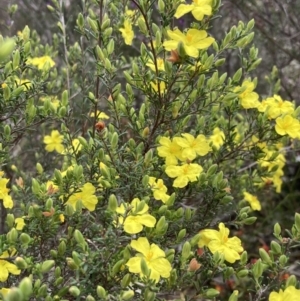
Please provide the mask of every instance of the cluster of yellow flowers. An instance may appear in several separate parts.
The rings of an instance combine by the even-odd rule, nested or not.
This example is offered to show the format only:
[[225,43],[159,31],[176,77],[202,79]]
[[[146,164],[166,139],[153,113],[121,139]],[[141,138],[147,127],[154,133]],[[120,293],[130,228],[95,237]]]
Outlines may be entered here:
[[6,187],[8,182],[9,182],[9,179],[5,178],[3,178],[1,177],[5,174],[1,171],[0,172],[0,200],[4,201],[3,202],[3,206],[6,208],[13,208],[13,202],[11,197],[9,194],[10,189],[9,189]]
[[287,135],[292,138],[300,138],[300,124],[299,120],[295,116],[295,107],[293,103],[289,101],[283,99],[278,95],[274,95],[273,97],[269,97],[259,102],[259,95],[254,91],[255,87],[255,84],[249,80],[245,80],[240,87],[235,88],[234,92],[237,93],[240,100],[241,106],[246,109],[256,109],[260,112],[266,114],[270,120],[275,119],[275,130],[279,135],[283,136]]
[[[204,30],[200,30],[192,28],[194,29],[189,29],[186,33],[182,33],[179,29],[171,30],[167,30],[167,33],[170,39],[170,40],[164,42],[163,45],[165,49],[169,51],[176,50],[179,43],[182,43],[186,54],[192,57],[198,57],[200,49],[206,49],[214,43],[214,38],[208,36],[207,32]],[[174,16],[177,18],[179,18],[186,14],[190,12],[192,13],[196,20],[201,21],[205,15],[210,16],[212,13],[212,0],[193,0],[193,4],[180,4],[177,9]],[[140,15],[137,19],[137,13],[134,11],[126,10],[125,15],[125,20],[122,27],[118,30],[122,33],[122,37],[123,37],[126,45],[131,45],[134,37],[134,32],[132,28],[135,19],[141,23],[146,23]]]
[[76,154],[82,149],[82,145],[81,145],[79,140],[76,138],[72,140],[72,147],[67,148],[66,150],[63,144],[63,142],[64,137],[60,134],[58,130],[52,130],[50,134],[51,135],[46,135],[43,140],[44,144],[46,145],[45,147],[46,151],[51,152],[55,151],[61,154]]
[[[9,278],[9,274],[18,275],[20,274],[21,270],[18,269],[16,265],[7,260],[5,260],[15,255],[16,251],[11,249],[10,251],[5,251],[1,254],[0,252],[0,282],[4,282]],[[4,208],[10,209],[14,206],[12,198],[9,194],[10,190],[6,187],[9,181],[10,180],[4,177],[3,178],[4,172],[0,170],[0,200],[2,200]],[[14,222],[14,228],[19,231],[21,231],[25,225],[24,218],[14,218],[12,214]],[[10,290],[3,287],[0,292],[4,295]]]
[[[173,183],[173,187],[182,188],[186,186],[190,182],[196,181],[203,169],[198,163],[190,163],[198,156],[206,156],[211,150],[210,143],[218,149],[224,142],[225,135],[218,127],[214,131],[212,136],[208,139],[200,133],[196,138],[194,136],[188,133],[182,134],[182,137],[175,137],[172,139],[165,137],[160,138],[159,143],[160,145],[157,149],[159,156],[165,158],[167,167],[165,171],[168,176],[175,179]],[[178,165],[178,161],[182,161],[182,165]]]

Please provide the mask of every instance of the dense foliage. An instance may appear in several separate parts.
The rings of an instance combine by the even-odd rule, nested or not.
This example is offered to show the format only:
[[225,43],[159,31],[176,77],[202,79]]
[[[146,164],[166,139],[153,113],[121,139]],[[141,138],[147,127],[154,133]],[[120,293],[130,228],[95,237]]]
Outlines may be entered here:
[[[145,0],[119,1],[88,0],[80,2],[80,11],[73,15],[74,28],[67,26],[62,1],[53,1],[48,6],[57,28],[46,45],[35,30],[27,26],[13,37],[0,37],[0,165],[1,240],[0,249],[0,295],[5,300],[218,300],[299,300],[300,294],[299,283],[290,266],[294,267],[293,249],[298,247],[300,238],[300,215],[288,210],[289,231],[275,221],[283,212],[271,199],[282,192],[286,161],[296,153],[300,130],[299,109],[294,102],[280,95],[280,86],[276,67],[269,71],[269,95],[261,97],[256,91],[256,86],[265,79],[251,75],[263,59],[258,57],[258,49],[252,44],[254,20],[245,23],[240,21],[220,37],[214,36],[214,26],[221,4],[220,0],[195,0],[188,4],[179,0],[153,1]],[[224,72],[230,52],[239,63],[231,76]],[[9,10],[12,20],[18,8],[12,5]]]

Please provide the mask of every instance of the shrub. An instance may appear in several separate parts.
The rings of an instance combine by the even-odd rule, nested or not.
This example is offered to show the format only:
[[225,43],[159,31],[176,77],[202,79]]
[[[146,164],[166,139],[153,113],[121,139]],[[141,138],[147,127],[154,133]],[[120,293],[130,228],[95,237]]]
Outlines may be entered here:
[[[255,90],[259,78],[251,78],[251,72],[259,65],[258,50],[252,45],[254,21],[237,23],[220,41],[209,35],[209,29],[221,4],[219,0],[195,1],[190,5],[176,1],[130,1],[127,6],[120,1],[86,0],[76,19],[77,42],[69,44],[61,0],[47,6],[57,19],[58,32],[52,36],[53,44],[43,45],[37,33],[27,27],[14,38],[1,38],[0,58],[1,62],[0,116],[1,154],[0,196],[5,227],[1,236],[0,267],[1,294],[5,300],[183,300],[207,299],[220,300],[281,300],[283,296],[300,297],[296,276],[287,274],[290,250],[299,243],[300,215],[296,213],[292,229],[284,234],[278,222],[274,226],[274,236],[269,249],[260,248],[258,254],[247,254],[251,226],[256,220],[256,211],[268,210],[270,206],[263,196],[270,191],[281,192],[286,149],[292,149],[300,135],[299,110],[293,103],[274,93],[262,100]],[[226,60],[225,53],[229,48],[240,56],[240,65],[232,77],[219,71]],[[196,20],[182,30],[173,27],[173,20],[182,18],[190,12]]]

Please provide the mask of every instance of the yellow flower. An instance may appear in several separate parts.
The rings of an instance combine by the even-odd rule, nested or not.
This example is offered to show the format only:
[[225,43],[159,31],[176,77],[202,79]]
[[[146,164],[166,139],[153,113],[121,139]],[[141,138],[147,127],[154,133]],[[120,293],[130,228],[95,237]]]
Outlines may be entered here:
[[46,186],[48,196],[49,195],[51,195],[55,193],[59,190],[59,187],[56,185],[55,185],[53,181],[47,181]]
[[249,202],[250,205],[253,211],[254,210],[260,211],[261,209],[261,205],[257,197],[247,192],[244,192],[243,195],[244,195],[244,199],[248,202]]
[[[1,288],[0,291],[0,297],[4,298],[8,293],[10,290],[9,288]],[[1,298],[0,300],[2,300]]]
[[167,188],[164,184],[163,180],[161,179],[157,179],[154,177],[149,177],[149,184],[153,193],[153,195],[156,200],[161,200],[164,204],[170,197],[167,193]]
[[258,163],[263,167],[267,167],[268,169],[268,171],[270,171],[276,166],[280,167],[278,168],[283,168],[285,165],[286,160],[284,155],[281,153],[277,154],[276,158],[275,156],[274,158],[274,154],[277,152],[275,151],[270,150],[266,150],[264,151],[266,155],[262,158],[258,160]]
[[24,87],[24,91],[26,91],[32,86],[32,82],[30,80],[26,79],[21,79],[23,80],[16,78],[18,86],[22,86]]
[[284,101],[279,95],[275,95],[272,97],[270,97],[262,101],[261,105],[258,108],[259,112],[263,112],[267,111],[268,117],[272,119],[274,119],[284,114],[293,114],[295,108],[293,103],[289,101]]
[[255,92],[253,92],[254,88],[254,83],[248,80],[245,80],[242,84],[242,86],[234,89],[234,92],[236,92],[242,88],[246,89],[242,92],[238,94],[238,96],[241,102],[242,107],[246,109],[257,108],[258,108],[260,104],[259,99],[259,95]]
[[150,245],[148,239],[145,237],[141,237],[136,240],[132,240],[130,245],[134,249],[139,252],[136,257],[130,258],[126,265],[131,273],[138,273],[141,277],[145,276],[141,269],[141,263],[143,259],[150,271],[151,270],[149,278],[155,280],[156,284],[161,278],[159,277],[168,278],[172,269],[170,262],[165,258],[165,252],[161,249],[155,244]]
[[164,81],[152,81],[150,84],[152,88],[153,88],[155,92],[158,92],[158,82],[160,86],[160,90],[161,94],[165,94],[164,93],[166,89],[166,85]]
[[210,16],[212,13],[212,0],[193,0],[193,4],[180,4],[178,7],[174,16],[177,18],[179,18],[184,15],[190,12],[192,12],[192,13],[196,20],[201,21],[204,17],[204,15]]
[[2,198],[3,202],[3,206],[6,208],[13,208],[13,202],[11,196],[8,194],[10,190],[6,187],[6,186],[9,181],[9,179],[4,178],[0,178],[0,201]]
[[79,139],[76,138],[72,140],[72,145],[74,150],[76,154],[82,149],[82,145],[79,140]]
[[[148,213],[149,208],[147,204],[144,204],[143,208],[141,209],[138,208],[141,202],[138,198],[134,198],[131,203],[130,207],[123,204],[120,205],[116,210],[117,213],[121,215],[119,218],[119,224],[122,224],[125,232],[131,234],[135,234],[140,232],[143,230],[143,226],[153,228],[156,222],[156,218],[149,214]],[[125,222],[124,220],[125,217]]]
[[276,122],[275,129],[276,133],[282,136],[287,135],[291,137],[292,138],[299,138],[300,136],[300,125],[299,120],[298,120],[294,118],[290,115],[285,115],[284,117],[280,117],[276,118]]
[[194,164],[190,163],[192,164],[185,164],[181,166],[175,166],[173,165],[167,166],[165,171],[168,176],[172,178],[176,178],[173,183],[173,187],[183,188],[183,187],[187,186],[188,183],[191,182],[197,181],[198,178],[203,169],[199,164]]
[[185,50],[188,55],[195,58],[199,56],[199,49],[206,49],[214,42],[214,38],[210,37],[207,37],[207,32],[203,30],[189,29],[186,34],[182,33],[178,28],[173,31],[169,30],[167,32],[171,40],[165,41],[163,44],[164,48],[169,51],[177,49],[179,43],[182,42]]
[[218,150],[224,144],[225,136],[224,132],[222,131],[217,127],[213,130],[213,135],[210,136],[209,141],[213,143],[211,144]]
[[[105,113],[98,110],[97,109],[96,118],[97,119],[101,120],[104,119],[109,119],[110,117]],[[90,115],[90,117],[95,117],[95,112],[92,112]]]
[[30,80],[26,79],[21,79],[16,76],[10,76],[12,77],[8,77],[5,82],[1,85],[3,87],[1,88],[9,87],[14,89],[18,87],[23,87],[23,91],[27,91],[32,85],[32,83]]
[[[165,61],[161,58],[157,58],[157,60],[156,61],[158,70],[163,71],[165,71],[164,62]],[[149,59],[146,65],[147,66],[153,71],[157,71],[155,69],[155,65],[153,61],[150,59]]]
[[19,275],[21,271],[21,270],[18,269],[17,266],[4,259],[13,256],[16,252],[17,251],[13,250],[10,252],[6,251],[1,254],[0,259],[0,282],[4,282],[8,279],[9,273],[13,274],[14,275]]
[[36,67],[40,70],[48,69],[54,66],[55,64],[51,57],[46,55],[46,56],[37,57],[30,59],[27,60],[27,63],[31,65],[38,66]]
[[81,200],[83,206],[90,211],[94,211],[95,207],[98,202],[98,198],[94,195],[95,191],[95,187],[90,183],[85,183],[87,184],[84,184],[80,191],[71,195],[66,203],[67,204],[71,204],[75,210],[76,207],[76,203],[80,200]]
[[200,239],[198,243],[199,247],[207,246],[213,254],[217,252],[223,255],[225,260],[233,264],[235,261],[240,259],[240,254],[243,250],[243,247],[241,245],[241,240],[237,237],[228,238],[229,233],[229,229],[225,227],[224,223],[219,223],[219,231],[211,229],[206,229],[200,232]]
[[277,292],[271,292],[271,294],[269,296],[269,301],[299,301],[300,299],[300,290],[295,288],[294,286],[289,286],[283,291],[281,288],[280,290],[277,294]]
[[80,143],[79,139],[76,138],[72,140],[72,147],[69,147],[65,150],[64,150],[63,154],[69,154],[73,155],[74,154],[78,154],[82,148],[82,144]]
[[180,137],[176,137],[173,139],[178,145],[182,147],[182,154],[181,152],[182,157],[186,160],[187,159],[191,161],[195,159],[197,155],[201,156],[205,156],[211,149],[207,140],[204,135],[198,135],[195,139],[191,134],[187,133],[185,133],[181,135],[185,138]]
[[65,177],[68,171],[71,171],[69,172],[73,171],[74,167],[75,166],[70,165],[72,166],[68,166],[66,170],[62,171],[61,172],[61,176],[64,177]]
[[272,177],[263,177],[262,179],[266,185],[272,183],[275,188],[276,193],[281,193],[282,183],[283,183],[282,178],[284,174],[283,170],[279,168],[280,169],[277,169],[275,173],[274,173]]
[[64,151],[64,147],[62,143],[63,141],[63,136],[56,130],[52,130],[50,137],[49,135],[45,136],[43,141],[46,145],[45,149],[49,152],[57,151],[59,153],[63,153]]
[[119,30],[122,34],[123,39],[124,37],[125,44],[130,45],[132,45],[132,41],[134,37],[134,33],[132,29],[132,25],[130,21],[125,19],[123,27],[124,25],[124,27],[119,29]]
[[59,219],[61,223],[64,223],[65,219],[65,218],[64,214],[59,214]]
[[59,99],[55,96],[47,96],[45,97],[41,97],[40,99],[43,103],[45,100],[49,100],[51,104],[54,108],[56,111],[57,109],[60,105],[60,103]]
[[184,160],[181,154],[182,153],[182,149],[176,142],[175,140],[171,141],[171,139],[167,137],[161,137],[159,141],[160,146],[157,148],[158,154],[161,158],[162,157],[166,158],[166,165],[177,165],[178,161],[178,159],[182,161],[184,161]]
[[138,20],[141,19],[143,21],[144,21],[143,17],[138,10],[131,10],[126,8],[125,13],[125,18],[130,20],[133,24],[137,25],[138,24]]
[[22,231],[21,230],[24,228],[25,224],[24,219],[22,218],[16,218],[15,220],[16,228],[15,226],[16,230]]

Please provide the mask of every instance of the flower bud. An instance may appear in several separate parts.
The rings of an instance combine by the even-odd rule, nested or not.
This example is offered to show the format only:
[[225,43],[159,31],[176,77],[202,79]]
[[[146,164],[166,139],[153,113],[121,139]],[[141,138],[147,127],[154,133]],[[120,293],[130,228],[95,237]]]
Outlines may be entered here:
[[183,246],[182,249],[182,253],[181,253],[182,255],[181,256],[183,260],[185,260],[190,257],[191,249],[191,244],[187,241],[186,241]]
[[75,251],[72,252],[72,257],[75,262],[77,265],[81,265],[82,261],[82,260],[79,254]]
[[149,290],[150,289],[146,289],[144,295],[144,300],[147,301],[154,301],[156,296],[156,294],[154,292]]
[[[47,295],[47,286],[48,285],[44,284],[38,289],[38,297],[44,297]],[[42,299],[44,298],[40,298]]]
[[260,248],[259,251],[260,256],[263,262],[269,265],[273,264],[272,263],[272,261],[269,255],[265,250],[266,249]]
[[23,301],[23,295],[21,290],[17,288],[14,288],[10,289],[10,290],[5,297],[5,301]]
[[100,299],[104,299],[105,301],[107,294],[107,293],[105,289],[101,286],[98,285],[96,291],[97,291],[97,295]]
[[110,141],[111,145],[112,148],[116,148],[118,144],[118,136],[117,132],[114,132],[111,137]]
[[54,271],[55,278],[57,278],[61,276],[61,269],[58,265],[55,269],[55,273]]
[[72,216],[73,215],[75,211],[72,205],[70,204],[66,204],[65,210],[65,214],[68,216]]
[[248,218],[247,218],[242,221],[244,223],[242,224],[248,225],[252,225],[257,219],[257,217],[250,217]]
[[131,274],[128,273],[122,278],[121,283],[121,287],[124,289],[125,288],[130,284],[131,280]]
[[74,297],[78,297],[80,294],[81,293],[78,287],[76,286],[71,286],[69,289],[69,293]]
[[108,209],[113,212],[115,211],[118,206],[118,202],[116,196],[113,194],[112,193],[109,197],[108,204]]
[[300,214],[299,213],[295,213],[295,226],[298,232],[300,232]]
[[79,267],[75,262],[73,259],[74,258],[67,257],[66,259],[68,267],[72,270],[78,270],[79,268]]
[[165,216],[161,216],[161,217],[157,223],[156,225],[155,232],[158,234],[162,234],[167,230],[168,224],[167,224]]
[[186,53],[183,42],[179,42],[177,46],[177,51],[180,57],[180,58],[184,58],[186,55]]
[[286,288],[289,286],[296,286],[297,284],[297,279],[295,275],[291,275],[291,277],[290,275],[286,282]]
[[58,249],[58,253],[60,256],[64,255],[64,254],[66,250],[66,244],[64,240],[62,240],[59,244]]
[[9,228],[12,228],[14,226],[15,220],[14,215],[12,214],[7,214],[6,221],[7,224]]
[[160,13],[164,13],[165,11],[165,4],[163,0],[158,0],[158,9]]
[[205,295],[209,298],[213,298],[219,295],[220,293],[218,290],[210,288],[211,289],[208,289],[205,293]]
[[185,237],[186,233],[186,229],[181,229],[178,234],[177,237],[176,241],[177,243],[181,242],[184,237]]
[[243,69],[241,67],[240,70],[239,68],[233,76],[233,81],[238,82],[239,82],[241,78],[243,73]]
[[263,270],[263,262],[262,264],[261,259],[258,259],[256,263],[253,265],[252,269],[253,275],[256,280],[260,278],[262,276]]
[[192,216],[192,212],[193,213],[191,209],[190,208],[186,208],[184,211],[184,219],[187,221],[191,220]]
[[84,22],[84,18],[82,14],[83,13],[79,13],[77,18],[76,23],[80,30],[83,30]]
[[102,162],[100,164],[100,169],[101,173],[104,177],[105,178],[109,180],[111,179],[110,171],[109,170],[107,166]]
[[44,170],[43,169],[42,165],[39,163],[36,164],[36,169],[39,174],[42,174]]
[[74,231],[74,237],[77,243],[81,245],[85,245],[86,243],[84,238],[81,232],[77,229]]
[[244,251],[241,255],[240,261],[241,265],[245,265],[246,264],[248,260],[247,251]]
[[19,67],[20,61],[20,53],[18,49],[17,48],[14,52],[13,57],[13,69],[17,69]]
[[230,297],[229,297],[228,301],[238,301],[238,294],[239,294],[238,290],[234,290]]
[[89,294],[86,298],[86,301],[95,301],[95,298],[90,295]]
[[286,255],[281,255],[279,258],[279,262],[281,266],[281,267],[285,267],[285,266],[287,263],[288,259]]
[[53,260],[47,260],[43,262],[40,268],[40,272],[43,273],[49,272],[53,267],[55,265],[55,261]]
[[146,276],[149,276],[150,275],[150,271],[144,258],[141,258],[141,264],[140,262],[142,274]]
[[25,279],[24,277],[19,285],[19,288],[21,292],[22,293],[25,300],[29,299],[30,295],[31,297],[32,291],[32,283],[29,277],[25,277]]
[[201,266],[200,262],[199,264],[198,261],[197,262],[196,258],[193,258],[190,262],[189,265],[188,270],[193,272],[198,270]]
[[13,243],[15,243],[18,238],[18,231],[14,228],[12,228],[7,234],[6,236],[8,241],[8,242]]
[[246,277],[249,273],[250,272],[246,269],[242,269],[244,270],[240,270],[237,274],[237,277],[240,278]]
[[50,249],[50,254],[52,258],[56,259],[57,257],[58,252],[57,251],[52,249],[51,251]]
[[121,268],[124,263],[124,260],[122,259],[120,260],[114,264],[114,267],[113,265],[111,276],[113,277],[119,272]]
[[278,255],[282,253],[282,250],[280,244],[275,241],[271,241],[271,249],[274,254]]
[[173,205],[175,201],[176,195],[177,194],[173,193],[172,194],[168,200],[166,201],[166,205],[169,207]]
[[27,264],[25,260],[21,257],[17,257],[14,262],[15,264],[18,268],[19,269],[26,269],[28,265]]
[[202,234],[197,233],[199,234],[197,234],[193,237],[192,238],[190,241],[191,246],[193,246],[198,245],[201,235]]
[[274,233],[275,237],[279,237],[281,233],[281,225],[280,227],[279,223],[276,223],[274,226]]
[[130,290],[122,292],[121,296],[121,300],[122,300],[126,301],[132,299],[134,296],[134,292],[133,290]]

